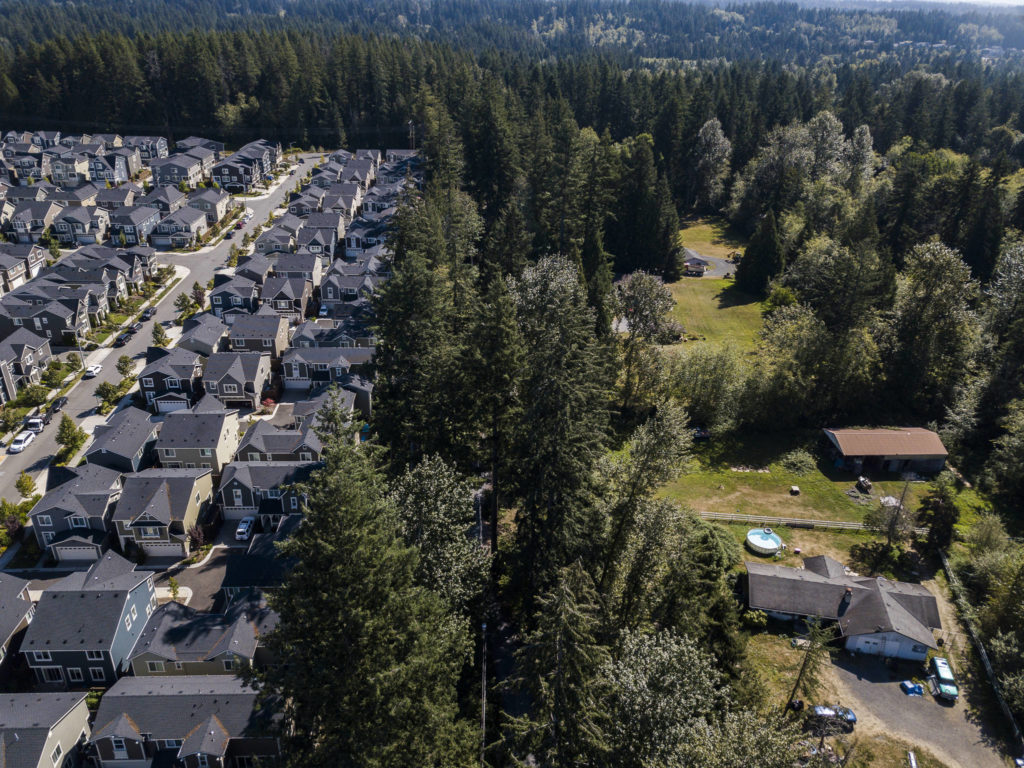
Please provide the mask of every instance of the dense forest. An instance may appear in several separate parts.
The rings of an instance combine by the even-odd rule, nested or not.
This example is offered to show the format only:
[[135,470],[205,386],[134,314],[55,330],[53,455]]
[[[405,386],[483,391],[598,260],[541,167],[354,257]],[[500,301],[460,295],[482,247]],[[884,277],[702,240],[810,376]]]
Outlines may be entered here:
[[[963,566],[1011,704],[1024,714],[1024,631],[1019,590],[1024,558],[1004,529],[1017,529],[1024,496],[1024,67],[1024,21],[998,12],[822,10],[769,3],[720,7],[658,2],[401,2],[120,2],[1,3],[0,104],[3,126],[214,135],[235,144],[260,135],[306,146],[407,145],[410,128],[427,161],[428,182],[395,216],[393,278],[379,295],[374,440],[356,449],[339,408],[323,417],[326,467],[311,481],[307,523],[285,550],[299,564],[274,603],[283,619],[271,642],[288,661],[260,682],[284,698],[292,765],[469,765],[483,757],[491,765],[790,767],[798,736],[749,671],[732,567],[739,555],[729,534],[657,496],[690,456],[692,424],[706,425],[715,436],[847,424],[929,425],[939,430],[964,478],[982,488],[994,511],[968,542],[979,554]],[[667,321],[670,282],[681,272],[680,215],[719,214],[751,239],[735,275],[737,289],[764,302],[764,329],[753,353],[696,345],[665,351],[680,330]],[[955,519],[938,489],[929,514],[938,546],[949,545]],[[484,743],[479,743],[480,685],[485,658],[489,708]]]

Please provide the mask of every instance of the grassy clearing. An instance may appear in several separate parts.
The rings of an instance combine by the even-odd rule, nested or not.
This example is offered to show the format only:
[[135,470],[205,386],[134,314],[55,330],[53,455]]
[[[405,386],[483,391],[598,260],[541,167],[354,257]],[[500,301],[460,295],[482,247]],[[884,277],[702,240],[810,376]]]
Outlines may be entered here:
[[746,238],[729,226],[728,222],[716,217],[702,217],[684,220],[680,233],[680,240],[683,246],[694,250],[701,254],[721,258],[726,258],[735,251],[743,251],[747,243]]
[[[822,458],[811,471],[800,474],[782,465],[782,458],[791,450],[803,447],[814,453],[821,437],[816,431],[765,435],[753,435],[742,438],[716,438],[696,449],[696,456],[682,476],[662,489],[663,495],[698,511],[848,521],[860,521],[873,502],[858,501],[847,495],[857,478],[850,473],[837,470]],[[904,482],[895,476],[874,481],[873,500],[885,495],[900,496]],[[927,492],[928,484],[923,481],[909,484],[908,503],[915,507]],[[799,486],[801,493],[797,497],[789,494],[792,485]],[[740,468],[766,471],[736,471]]]
[[676,304],[670,314],[672,318],[683,325],[687,337],[716,344],[730,344],[742,350],[753,350],[762,321],[760,302],[736,288],[731,281],[684,279],[669,286]]
[[859,735],[856,738],[856,749],[852,758],[848,764],[849,768],[876,768],[880,766],[901,766],[908,765],[907,751],[913,748],[919,768],[948,768],[948,766],[920,747],[910,745],[904,741],[880,734]]
[[[880,540],[876,535],[866,532],[822,529],[812,530],[785,527],[775,529],[787,546],[780,558],[759,556],[744,547],[742,561],[765,562],[799,568],[804,557],[826,555],[846,564],[851,563],[853,547]],[[723,525],[738,543],[743,546],[749,526],[744,524],[730,523]],[[742,563],[738,563],[736,567],[742,571]],[[799,549],[801,553],[795,554],[794,549]]]

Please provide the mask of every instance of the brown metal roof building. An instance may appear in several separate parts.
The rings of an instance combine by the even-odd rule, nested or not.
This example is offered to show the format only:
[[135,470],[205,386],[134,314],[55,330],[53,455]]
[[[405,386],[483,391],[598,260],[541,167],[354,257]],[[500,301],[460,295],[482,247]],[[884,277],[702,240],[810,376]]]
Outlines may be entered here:
[[869,429],[853,428],[849,429],[824,429],[825,434],[835,448],[840,464],[858,473],[866,468],[884,472],[898,472],[911,471],[928,474],[940,472],[944,466],[948,454],[938,435],[934,432],[923,428],[877,428]]

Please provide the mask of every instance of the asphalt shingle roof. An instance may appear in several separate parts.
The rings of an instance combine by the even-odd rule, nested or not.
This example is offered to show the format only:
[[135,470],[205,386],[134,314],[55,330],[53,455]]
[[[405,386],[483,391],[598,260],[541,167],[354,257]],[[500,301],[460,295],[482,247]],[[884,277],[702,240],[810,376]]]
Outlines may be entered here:
[[93,432],[94,441],[85,456],[107,452],[131,458],[146,444],[155,429],[159,431],[160,425],[154,422],[149,412],[130,406],[111,416],[107,423],[96,427]]
[[228,428],[227,419],[229,414],[234,412],[224,410],[214,411],[195,412],[188,410],[178,410],[167,414],[158,441],[158,448],[199,448],[215,446],[224,430]]
[[194,468],[153,468],[125,476],[124,490],[113,515],[113,520],[132,521],[146,514],[166,525],[183,519],[194,492],[195,485],[200,477],[211,473],[212,469]]
[[258,641],[257,628],[248,616],[244,605],[232,606],[232,610],[225,614],[201,613],[180,603],[172,601],[159,606],[149,619],[131,654],[132,660],[144,654],[152,654],[170,661],[182,661],[198,662],[212,660],[227,652],[250,660],[254,657]]

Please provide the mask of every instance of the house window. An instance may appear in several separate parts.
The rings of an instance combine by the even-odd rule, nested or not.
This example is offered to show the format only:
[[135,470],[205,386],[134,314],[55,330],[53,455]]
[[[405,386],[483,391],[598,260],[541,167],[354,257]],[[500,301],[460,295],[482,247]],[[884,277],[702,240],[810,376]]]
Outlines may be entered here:
[[208,756],[203,753],[197,753],[197,764],[198,768],[209,768]]
[[37,662],[47,662],[53,660],[49,651],[33,651],[33,660]]
[[105,672],[103,668],[99,667],[90,667],[90,679],[94,682],[101,682],[105,681]]
[[187,462],[185,465],[186,468],[191,469],[196,467],[196,464],[193,462]]
[[174,665],[175,670],[181,671],[183,669],[183,665],[182,662],[175,662]]
[[335,298],[334,297],[334,289],[330,287],[327,287],[325,293],[326,298],[331,299]]
[[237,393],[238,389],[237,385],[233,384],[224,384],[223,387],[223,392],[226,394],[232,394]]
[[242,506],[242,491],[237,488],[233,490],[233,506]]
[[73,516],[69,518],[70,527],[75,528],[83,528],[87,527],[87,522],[85,518],[80,516]]
[[221,305],[221,298],[220,296],[216,296],[214,297],[213,297],[212,301],[214,305]]
[[83,682],[84,678],[81,668],[73,667],[67,668],[68,678],[69,682]]
[[232,657],[227,659],[225,659],[223,663],[225,671],[231,672],[235,670],[235,661]]
[[166,382],[168,389],[173,389],[175,390],[180,389],[180,380],[175,378],[167,378]]
[[[142,539],[147,539],[159,538],[160,534],[160,530],[159,527],[142,527],[140,530],[140,535]],[[133,612],[134,614],[134,607]]]
[[301,461],[312,461],[312,454],[308,452],[301,452],[299,456]]
[[268,489],[266,492],[267,498],[272,499],[280,499],[282,496],[282,489]]
[[200,464],[200,467],[206,469],[210,469],[211,467],[210,463],[205,462]]
[[130,610],[131,616],[133,620],[137,618],[137,611],[136,606],[132,605]]
[[37,524],[42,527],[52,527],[52,522],[50,515],[37,515],[36,520]]
[[131,619],[129,616],[125,616],[124,621],[124,622],[126,629],[130,631],[132,625],[131,623]]
[[51,754],[51,760],[54,765],[57,765],[63,753],[62,746],[58,743]]
[[86,651],[86,656],[87,660],[96,661],[102,661],[104,658],[104,651]]
[[293,495],[290,499],[290,508],[293,510],[298,510],[298,497]]
[[42,532],[44,543],[49,544],[54,539],[55,535],[52,531]]
[[[268,348],[272,346],[272,339],[262,339],[262,346]],[[287,304],[284,305],[287,306]]]
[[200,451],[200,456],[207,457],[212,456],[212,449],[206,448],[201,448]]
[[116,738],[116,737],[111,739],[114,752],[126,752],[126,747],[125,740],[122,738]]
[[182,740],[178,739],[167,739],[163,741],[163,749],[180,749],[182,744]]
[[172,458],[176,457],[176,453],[175,449],[166,448],[163,449],[163,453],[166,458]]
[[241,306],[242,302],[240,297],[236,296],[232,296],[232,305],[235,306]]
[[260,454],[256,452],[249,452],[248,457],[249,461],[259,461],[260,459]]
[[164,661],[147,661],[147,670],[151,673],[164,673]]

